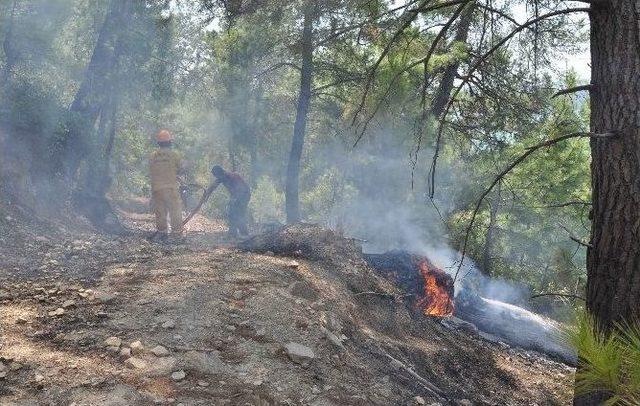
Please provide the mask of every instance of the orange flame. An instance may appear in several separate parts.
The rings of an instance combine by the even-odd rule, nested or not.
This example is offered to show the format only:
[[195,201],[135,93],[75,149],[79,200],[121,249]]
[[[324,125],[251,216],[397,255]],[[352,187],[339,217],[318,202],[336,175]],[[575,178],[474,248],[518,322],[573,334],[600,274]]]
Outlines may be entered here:
[[426,315],[443,317],[453,315],[454,311],[454,302],[446,286],[442,286],[438,280],[447,279],[441,277],[447,275],[441,270],[432,266],[425,260],[421,260],[419,264],[419,270],[424,280],[424,296],[418,299],[416,303],[417,307],[423,309],[423,313]]

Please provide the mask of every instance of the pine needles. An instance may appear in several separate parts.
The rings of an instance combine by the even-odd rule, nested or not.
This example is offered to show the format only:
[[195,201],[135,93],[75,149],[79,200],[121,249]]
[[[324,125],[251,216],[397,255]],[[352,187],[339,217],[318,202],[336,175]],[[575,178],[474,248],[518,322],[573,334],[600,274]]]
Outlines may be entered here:
[[587,314],[583,314],[578,317],[576,325],[568,333],[568,340],[576,348],[581,362],[581,366],[576,373],[576,394],[583,395],[595,392],[604,392],[611,396],[604,405],[640,406],[640,325],[619,325],[616,330],[607,335],[603,334],[591,316]]

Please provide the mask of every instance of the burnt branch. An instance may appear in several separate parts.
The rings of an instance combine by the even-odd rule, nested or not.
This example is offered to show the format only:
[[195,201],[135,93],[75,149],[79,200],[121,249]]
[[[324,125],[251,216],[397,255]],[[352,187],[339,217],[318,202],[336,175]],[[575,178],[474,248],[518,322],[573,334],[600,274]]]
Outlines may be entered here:
[[572,138],[610,138],[616,135],[614,132],[601,134],[586,132],[576,132],[557,137],[543,142],[525,149],[525,152],[516,159],[501,172],[493,181],[490,185],[481,195],[477,201],[470,220],[466,228],[464,240],[460,260],[454,278],[454,282],[456,281],[463,264],[465,257],[469,239],[472,228],[483,201],[496,185],[519,164],[536,151],[543,148],[548,147]]
[[582,91],[593,91],[595,88],[595,86],[591,84],[587,85],[585,85],[577,86],[561,90],[554,94],[552,97],[553,98],[557,97],[561,95],[571,94]]
[[402,370],[406,372],[413,378],[426,390],[434,397],[440,400],[446,400],[443,391],[421,376],[411,367],[406,365],[406,364],[392,356],[385,351],[380,349],[383,355],[389,359],[392,366],[397,369]]
[[412,296],[416,296],[413,294],[407,294],[399,295],[388,293],[372,291],[362,291],[364,292],[359,292],[354,294],[354,296],[373,295],[384,297],[386,297],[396,299],[408,297]]
[[188,352],[192,351],[203,352],[214,352],[218,351],[217,349],[208,347],[202,347],[180,346],[173,346],[165,345],[165,347],[179,352]]

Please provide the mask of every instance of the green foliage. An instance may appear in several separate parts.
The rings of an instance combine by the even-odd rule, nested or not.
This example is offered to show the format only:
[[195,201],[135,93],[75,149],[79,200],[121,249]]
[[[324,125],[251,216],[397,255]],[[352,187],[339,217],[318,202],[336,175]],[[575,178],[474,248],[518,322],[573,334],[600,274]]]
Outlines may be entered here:
[[11,83],[11,85],[4,93],[2,98],[9,103],[3,103],[2,118],[3,122],[9,122],[15,130],[44,134],[51,131],[55,126],[59,117],[63,114],[64,110],[60,103],[56,94],[50,90],[40,86],[38,84],[25,81],[16,81]]
[[322,221],[328,218],[332,210],[341,199],[348,198],[343,192],[344,179],[341,177],[336,168],[332,168],[324,173],[316,180],[315,184],[307,189],[301,197],[301,203],[304,213],[306,213],[308,218],[314,221]]
[[269,176],[262,176],[258,181],[253,191],[249,207],[255,222],[260,223],[283,222],[285,218],[284,211],[284,194],[277,186]]
[[121,127],[116,142],[115,149],[123,152],[114,156],[112,161],[115,171],[114,182],[113,187],[117,194],[125,195],[144,196],[150,197],[150,190],[148,182],[148,151],[151,149],[148,141],[149,137],[137,131],[134,127],[127,126]]
[[8,123],[8,129],[12,135],[8,142],[12,154],[18,154],[12,159],[20,159],[17,155],[28,153],[31,174],[35,176],[49,176],[61,172],[62,162],[59,154],[60,142],[67,130],[65,123],[73,123],[74,119],[61,104],[56,93],[39,82],[31,82],[24,80],[15,80],[0,94],[4,100],[0,108],[0,123]]
[[[571,140],[538,151],[513,169],[487,197],[481,207],[470,235],[467,253],[482,267],[485,253],[491,209],[497,209],[497,218],[494,227],[490,269],[484,270],[492,275],[526,283],[535,292],[553,292],[581,295],[586,281],[585,262],[586,249],[570,239],[565,227],[584,240],[589,240],[588,218],[590,195],[589,144],[583,140]],[[547,91],[539,94],[523,94],[519,97],[513,97],[513,104],[520,110],[531,112],[526,115],[507,110],[503,106],[476,99],[465,105],[465,112],[481,120],[491,116],[492,122],[476,121],[481,128],[492,129],[490,138],[486,139],[481,135],[469,144],[466,140],[468,134],[452,133],[451,137],[465,137],[463,141],[454,144],[447,152],[448,161],[459,160],[458,167],[463,175],[453,179],[456,207],[446,216],[454,243],[460,246],[465,236],[466,228],[478,197],[495,177],[529,147],[548,139],[589,128],[583,100],[564,98],[555,99],[549,107],[541,108],[540,99],[548,100],[551,93]],[[536,299],[540,310],[544,309],[556,317],[565,318],[574,305],[557,298]],[[557,87],[571,86],[575,79],[575,74],[570,72]]]
[[640,324],[619,326],[613,331],[606,335],[591,316],[586,313],[580,313],[574,327],[568,331],[567,336],[572,345],[576,348],[581,364],[576,373],[576,393],[582,395],[597,392],[604,392],[611,396],[605,404],[610,405],[637,406],[640,402]]

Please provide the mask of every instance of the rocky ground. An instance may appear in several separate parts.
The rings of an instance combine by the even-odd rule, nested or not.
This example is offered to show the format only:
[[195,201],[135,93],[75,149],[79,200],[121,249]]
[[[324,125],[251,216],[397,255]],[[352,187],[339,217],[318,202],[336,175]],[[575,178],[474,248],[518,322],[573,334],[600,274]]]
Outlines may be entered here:
[[147,241],[145,231],[151,229],[151,218],[135,204],[123,205],[122,218],[134,232],[130,236],[114,238],[93,233],[82,221],[45,223],[18,210],[4,208],[0,220],[0,405],[416,405],[570,405],[573,369],[537,354],[482,340],[476,333],[453,322],[415,317],[394,295],[360,294],[364,292],[394,292],[392,286],[376,277],[359,259],[351,256],[315,259],[264,252],[244,252],[224,238],[224,226],[199,216],[189,228],[186,243],[165,245]]

